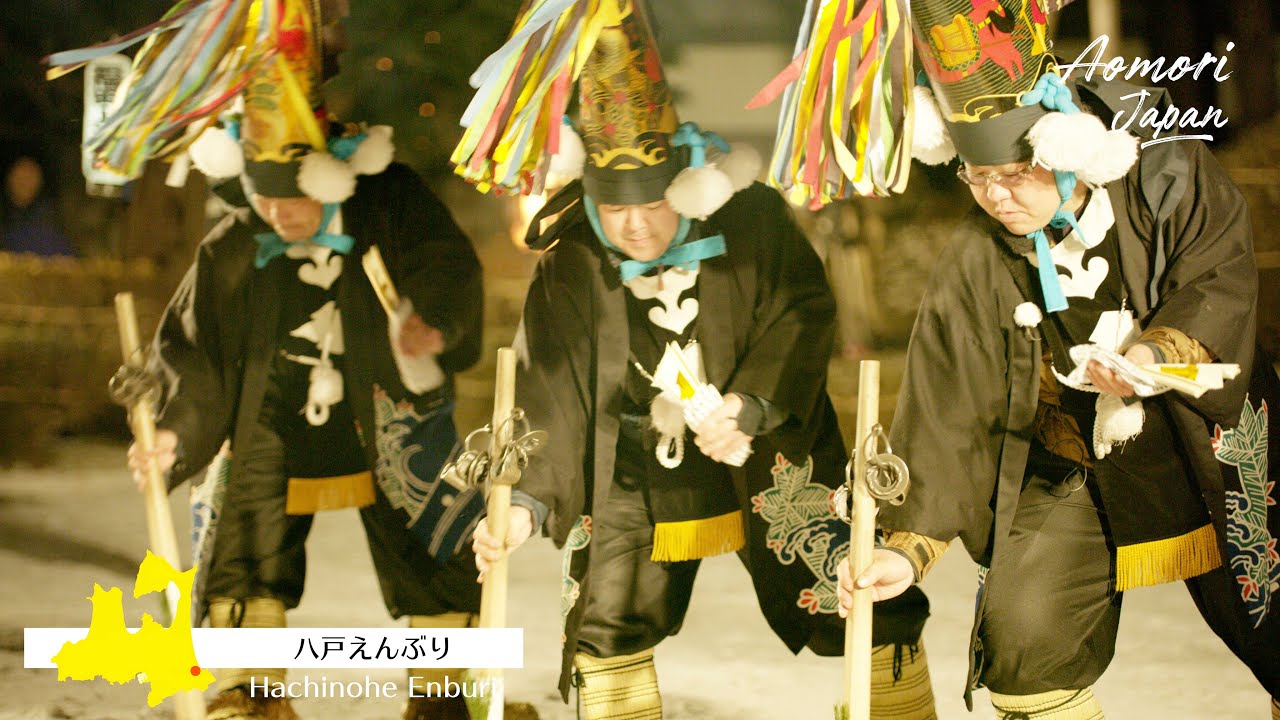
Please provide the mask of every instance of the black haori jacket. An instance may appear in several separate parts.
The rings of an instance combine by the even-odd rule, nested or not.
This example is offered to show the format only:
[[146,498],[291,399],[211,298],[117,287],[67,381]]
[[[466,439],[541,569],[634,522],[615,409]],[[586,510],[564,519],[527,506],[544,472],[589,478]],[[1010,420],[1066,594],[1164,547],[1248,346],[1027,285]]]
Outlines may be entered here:
[[[481,350],[483,296],[480,266],[471,245],[443,205],[410,168],[395,163],[380,175],[359,177],[354,196],[342,204],[343,231],[356,239],[336,282],[337,305],[342,314],[345,351],[342,364],[346,399],[350,402],[370,469],[377,467],[381,426],[374,406],[380,401],[383,411],[408,401],[420,412],[452,393],[450,378],[442,389],[418,396],[404,389],[389,343],[387,317],[361,265],[361,257],[371,244],[377,244],[398,290],[429,325],[443,329],[448,347],[438,360],[448,376],[475,363]],[[166,310],[157,331],[151,362],[165,389],[157,424],[178,434],[181,453],[170,479],[171,489],[207,465],[227,438],[234,447],[247,440],[240,436],[257,421],[280,337],[289,330],[280,324],[281,297],[300,281],[280,259],[256,270],[254,234],[271,230],[247,207],[229,227],[217,227],[199,246],[194,262]],[[235,475],[237,458],[233,451],[231,472]]]
[[[788,421],[753,441],[753,454],[742,469],[719,465],[730,474],[746,529],[746,547],[739,553],[751,574],[762,612],[775,632],[794,653],[810,642],[819,625],[840,627],[830,620],[835,609],[835,564],[848,542],[848,529],[832,514],[830,491],[841,482],[845,457],[835,415],[825,389],[833,340],[834,302],[821,264],[777,192],[758,184],[740,193],[696,229],[700,237],[723,234],[728,253],[700,262],[696,329],[709,381],[722,391],[755,395],[787,411]],[[565,647],[561,689],[567,695],[569,672],[592,572],[589,517],[600,510],[612,484],[630,342],[624,285],[618,272],[585,220],[563,230],[559,243],[542,258],[529,291],[518,337],[517,404],[526,410],[533,426],[550,432],[547,448],[533,457],[518,487],[549,507],[546,530],[556,544],[574,551],[564,583]],[[839,640],[824,649],[825,653],[840,654]]]

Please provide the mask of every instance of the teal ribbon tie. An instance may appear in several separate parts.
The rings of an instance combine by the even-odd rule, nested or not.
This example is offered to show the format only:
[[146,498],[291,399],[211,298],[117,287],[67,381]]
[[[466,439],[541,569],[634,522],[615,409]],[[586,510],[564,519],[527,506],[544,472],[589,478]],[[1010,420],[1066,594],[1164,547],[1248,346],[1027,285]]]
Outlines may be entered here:
[[[1080,113],[1079,108],[1075,104],[1070,90],[1060,76],[1052,71],[1040,76],[1031,90],[1020,96],[1019,101],[1024,106],[1039,104],[1048,110],[1069,114]],[[1047,236],[1042,228],[1027,236],[1035,242],[1039,276],[1047,312],[1059,312],[1068,308],[1068,303],[1058,278],[1058,274],[1050,253]],[[1074,172],[1054,170],[1055,182],[1061,203],[1047,225],[1061,230],[1069,226],[1083,241],[1083,237],[1074,214],[1062,209],[1076,188],[1077,180]]]
[[[727,251],[724,235],[716,235],[685,243],[692,224],[691,220],[681,216],[675,236],[665,252],[659,257],[650,261],[642,261],[631,259],[623,260],[619,266],[619,271],[624,282],[641,275],[658,266],[680,267],[687,270],[696,270],[702,260],[724,255]],[[591,197],[584,195],[582,199],[584,209],[590,224],[599,241],[607,248],[617,253],[625,255],[619,248],[609,241],[600,224],[596,205]]]
[[724,235],[715,235],[677,246],[673,243],[663,255],[653,261],[624,260],[620,266],[620,273],[624,282],[641,275],[658,266],[679,267],[688,270],[697,270],[700,261],[725,254],[726,250]]
[[1081,112],[1075,104],[1072,93],[1060,76],[1053,72],[1048,72],[1038,78],[1033,88],[1019,97],[1019,102],[1024,106],[1039,104],[1048,110],[1061,112],[1065,114],[1072,114]]
[[[1034,241],[1040,280],[1047,312],[1058,312],[1068,308],[1068,303],[1061,287],[1057,272],[1050,253],[1047,236],[1042,228],[1027,236]],[[1060,197],[1060,204],[1047,225],[1058,229],[1069,228],[1083,240],[1083,234],[1078,225],[1074,213],[1064,210],[1063,207],[1074,191],[1077,181],[1074,173],[1054,170],[1055,181]]]
[[1046,235],[1042,229],[1032,233],[1029,237],[1034,240],[1038,266],[1038,273],[1047,312],[1058,312],[1068,308],[1068,304],[1059,281],[1056,267],[1051,256]]
[[706,146],[710,144],[714,145],[723,153],[729,153],[732,146],[719,135],[710,131],[702,131],[696,123],[686,122],[681,124],[673,135],[671,142],[674,147],[688,147],[690,151],[690,160],[688,167],[703,167],[706,163]]
[[[324,210],[319,231],[309,240],[313,244],[325,246],[340,254],[348,254],[354,246],[354,238],[349,235],[325,232],[341,204],[338,203],[324,204]],[[273,259],[285,253],[291,243],[284,240],[276,232],[258,233],[253,237],[259,246],[255,256],[255,268],[262,269]]]
[[350,136],[334,138],[328,141],[328,147],[330,154],[340,160],[346,161],[354,154],[357,149],[368,137],[367,133],[362,132]]

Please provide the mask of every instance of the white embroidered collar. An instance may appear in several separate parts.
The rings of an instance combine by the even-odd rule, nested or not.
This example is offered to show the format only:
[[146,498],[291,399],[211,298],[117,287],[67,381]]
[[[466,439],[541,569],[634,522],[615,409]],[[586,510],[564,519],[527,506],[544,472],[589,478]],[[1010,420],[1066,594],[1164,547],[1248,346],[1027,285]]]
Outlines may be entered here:
[[[1094,298],[1099,288],[1111,270],[1110,263],[1105,257],[1093,256],[1086,261],[1086,252],[1102,243],[1115,222],[1114,213],[1105,188],[1097,188],[1077,222],[1080,232],[1071,231],[1062,241],[1055,244],[1049,251],[1055,266],[1067,269],[1067,274],[1059,273],[1059,280],[1064,297],[1081,297]],[[1033,267],[1039,267],[1039,259],[1033,250],[1023,255]]]
[[699,301],[694,298],[686,298],[682,303],[679,298],[683,292],[695,286],[699,273],[698,269],[690,270],[671,266],[658,275],[639,275],[623,283],[636,298],[643,300],[658,299],[661,305],[650,308],[648,316],[651,323],[680,335],[696,317],[699,309]]
[[[302,282],[328,290],[341,273],[343,266],[343,256],[334,252],[331,248],[308,241],[289,243],[285,250],[286,257],[293,259],[309,260],[310,264],[303,264],[298,271],[298,277]],[[340,235],[343,231],[342,212],[340,208],[330,221],[327,232]]]

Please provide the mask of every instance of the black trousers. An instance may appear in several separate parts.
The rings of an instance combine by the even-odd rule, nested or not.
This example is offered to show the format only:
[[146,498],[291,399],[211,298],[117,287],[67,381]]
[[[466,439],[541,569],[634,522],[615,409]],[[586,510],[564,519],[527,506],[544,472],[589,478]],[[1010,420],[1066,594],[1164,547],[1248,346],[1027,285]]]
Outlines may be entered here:
[[[1082,486],[1072,478],[1058,484],[1033,475],[1022,492],[1009,538],[985,578],[978,600],[978,621],[973,642],[973,685],[981,684],[1000,694],[1018,695],[1089,687],[1104,673],[1114,654],[1123,594],[1114,591],[1114,563],[1104,511],[1100,510],[1092,481]],[[1216,629],[1223,642],[1251,669],[1269,694],[1280,697],[1280,652],[1274,642],[1276,619],[1263,628],[1232,626],[1232,632]],[[1231,597],[1221,590],[1234,587],[1226,565],[1184,582],[1202,615],[1236,616]]]
[[[591,544],[593,567],[578,642],[578,652],[603,658],[634,654],[654,647],[663,639],[678,632],[684,622],[700,560],[660,563],[650,560],[654,525],[642,482],[619,473],[612,486],[603,511],[593,519],[595,531]],[[927,597],[915,585],[898,598],[876,604],[873,620],[873,642],[877,645],[916,646],[929,612]],[[823,616],[808,645],[817,655],[834,656],[843,654],[844,620],[833,614]]]
[[1104,530],[1105,516],[1095,501],[1093,482],[1081,483],[1077,474],[1061,483],[1031,475],[1022,491],[1009,538],[1002,546],[985,578],[978,601],[978,618],[973,645],[975,679],[994,692],[1013,695],[1033,694],[1052,690],[1090,687],[1109,665],[1114,653],[1123,594],[1114,592],[1112,552]]
[[685,617],[699,564],[699,560],[659,563],[651,560],[654,525],[641,482],[620,474],[615,477],[603,511],[593,521],[595,531],[591,543],[593,570],[578,640],[578,650],[590,656],[603,658],[634,654],[654,647],[663,639],[678,632]]
[[[271,421],[271,413],[268,408],[248,434],[250,441],[234,449],[239,470],[230,476],[220,514],[206,588],[206,598],[274,597],[284,602],[286,608],[296,608],[303,593],[307,560],[305,543],[312,525],[312,515],[287,515],[285,511],[287,480],[285,444]],[[407,528],[408,516],[391,505],[375,484],[375,503],[359,511],[385,605],[393,618],[409,615],[433,615],[448,612],[478,612],[480,591],[469,543],[446,563],[438,564]],[[324,453],[328,448],[314,448],[315,453]]]

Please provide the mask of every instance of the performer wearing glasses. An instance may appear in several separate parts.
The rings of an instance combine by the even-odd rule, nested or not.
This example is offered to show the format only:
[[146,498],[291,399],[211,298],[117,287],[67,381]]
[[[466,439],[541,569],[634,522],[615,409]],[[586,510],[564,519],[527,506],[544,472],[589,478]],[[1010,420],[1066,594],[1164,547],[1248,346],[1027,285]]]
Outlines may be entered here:
[[[970,689],[986,685],[1001,719],[1094,720],[1103,714],[1089,689],[1112,660],[1124,590],[1183,580],[1205,620],[1274,697],[1280,697],[1280,560],[1275,463],[1266,462],[1279,434],[1267,417],[1280,398],[1272,364],[1255,349],[1256,272],[1248,211],[1238,190],[1199,139],[1139,145],[1139,138],[1107,127],[1118,112],[1131,113],[1140,89],[1118,81],[1063,83],[1045,42],[1042,2],[990,2],[984,12],[1003,19],[989,39],[956,30],[972,21],[947,0],[913,0],[912,21],[934,94],[917,87],[916,113],[932,110],[932,122],[916,121],[916,136],[935,141],[915,154],[939,162],[957,154],[976,206],[938,262],[914,328],[891,441],[911,467],[913,486],[903,506],[883,508],[879,520],[889,535],[873,566],[855,581],[884,600],[923,578],[949,541],[959,537],[981,569],[971,649]],[[1177,371],[1198,376],[1200,362],[1237,363],[1240,375],[1201,395],[1139,393],[1121,358],[1137,365],[1188,364]],[[1085,346],[1113,367],[1091,360],[1074,373],[1073,347]]]

